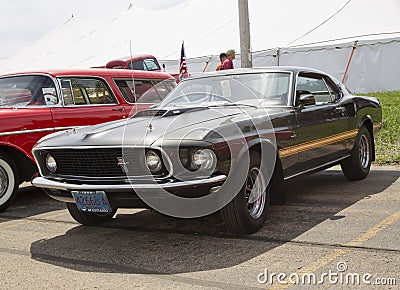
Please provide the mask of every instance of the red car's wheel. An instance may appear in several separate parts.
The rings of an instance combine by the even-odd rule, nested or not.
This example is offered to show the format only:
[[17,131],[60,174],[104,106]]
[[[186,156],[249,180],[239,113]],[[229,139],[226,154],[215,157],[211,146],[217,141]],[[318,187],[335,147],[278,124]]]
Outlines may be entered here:
[[16,167],[13,161],[5,154],[0,152],[0,212],[6,210],[12,202],[16,198],[18,186],[18,172]]

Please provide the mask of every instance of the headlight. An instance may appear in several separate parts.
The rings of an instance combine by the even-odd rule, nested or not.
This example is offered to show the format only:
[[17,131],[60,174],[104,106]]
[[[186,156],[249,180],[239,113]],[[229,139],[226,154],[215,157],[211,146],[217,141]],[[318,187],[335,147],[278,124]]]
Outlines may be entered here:
[[151,172],[157,172],[161,170],[162,166],[162,162],[158,154],[151,150],[146,152],[146,162],[147,166]]
[[52,173],[55,173],[57,169],[57,165],[55,159],[49,154],[47,154],[46,159],[46,166],[48,170]]
[[192,162],[193,166],[197,169],[206,170],[212,169],[215,166],[216,162],[216,156],[214,152],[212,150],[208,149],[199,149],[195,151],[194,151],[192,155]]

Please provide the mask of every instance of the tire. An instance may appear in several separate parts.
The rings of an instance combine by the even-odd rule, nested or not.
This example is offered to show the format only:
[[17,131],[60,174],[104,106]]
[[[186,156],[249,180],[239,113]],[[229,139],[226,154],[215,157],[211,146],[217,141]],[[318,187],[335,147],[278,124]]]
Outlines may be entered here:
[[16,199],[19,184],[19,180],[18,171],[16,166],[12,159],[8,157],[5,153],[0,152],[0,212],[1,212],[8,208],[12,202]]
[[261,185],[263,187],[264,178],[256,179],[256,177],[263,174],[260,170],[260,154],[254,151],[250,153],[250,164],[246,180],[241,189],[232,201],[221,210],[221,214],[224,222],[227,229],[234,233],[243,234],[250,234],[259,230],[263,225],[266,219],[270,202],[270,186],[267,186],[253,203],[249,202],[249,188],[254,188]]
[[77,207],[75,203],[67,203],[67,208],[70,214],[74,219],[76,221],[84,225],[91,226],[96,226],[101,224],[111,219],[115,214],[117,210],[118,209],[113,209],[112,212],[108,213],[96,213],[86,212],[80,211]]
[[372,160],[373,152],[372,145],[371,136],[369,132],[365,126],[362,126],[358,132],[354,146],[352,150],[349,158],[345,160],[341,163],[341,167],[344,174],[349,180],[360,180],[365,178],[369,173]]

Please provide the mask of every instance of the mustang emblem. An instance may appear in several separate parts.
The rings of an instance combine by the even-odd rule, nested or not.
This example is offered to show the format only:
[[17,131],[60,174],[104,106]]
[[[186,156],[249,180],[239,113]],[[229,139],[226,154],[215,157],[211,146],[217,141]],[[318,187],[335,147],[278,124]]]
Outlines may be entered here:
[[124,157],[117,157],[118,163],[118,164],[121,168],[121,169],[124,173],[128,173],[129,172],[128,165],[131,163],[129,162],[124,162],[126,161],[122,158]]

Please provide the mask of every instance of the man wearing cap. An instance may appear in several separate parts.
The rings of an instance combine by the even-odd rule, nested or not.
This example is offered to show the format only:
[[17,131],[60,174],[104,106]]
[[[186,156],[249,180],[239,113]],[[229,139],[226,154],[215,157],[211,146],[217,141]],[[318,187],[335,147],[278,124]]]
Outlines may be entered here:
[[234,68],[233,63],[233,59],[235,59],[235,50],[233,49],[229,49],[226,54],[227,55],[227,59],[223,62],[222,67],[223,70],[229,69],[233,69]]

